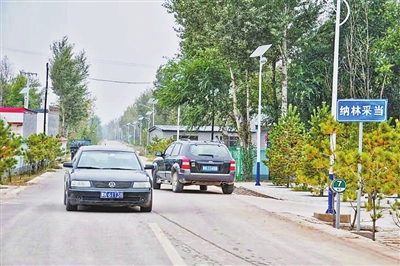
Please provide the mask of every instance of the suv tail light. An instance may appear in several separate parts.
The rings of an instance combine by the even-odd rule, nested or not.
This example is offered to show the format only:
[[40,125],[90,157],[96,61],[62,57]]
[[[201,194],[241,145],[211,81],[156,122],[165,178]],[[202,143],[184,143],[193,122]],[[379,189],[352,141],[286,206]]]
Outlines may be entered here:
[[235,160],[231,160],[230,165],[230,171],[235,171],[236,169],[236,164]]
[[185,157],[183,159],[182,157],[181,168],[183,169],[190,170],[190,162],[189,158]]

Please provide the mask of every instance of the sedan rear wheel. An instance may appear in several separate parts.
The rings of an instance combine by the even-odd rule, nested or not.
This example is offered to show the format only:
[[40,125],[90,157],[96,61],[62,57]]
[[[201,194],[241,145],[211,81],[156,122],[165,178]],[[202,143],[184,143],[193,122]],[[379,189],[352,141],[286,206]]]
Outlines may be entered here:
[[234,190],[234,185],[232,184],[230,185],[224,185],[222,186],[222,190],[224,194],[232,194]]
[[176,193],[182,192],[183,188],[183,184],[179,182],[178,177],[177,171],[176,173],[175,171],[172,177],[172,191]]

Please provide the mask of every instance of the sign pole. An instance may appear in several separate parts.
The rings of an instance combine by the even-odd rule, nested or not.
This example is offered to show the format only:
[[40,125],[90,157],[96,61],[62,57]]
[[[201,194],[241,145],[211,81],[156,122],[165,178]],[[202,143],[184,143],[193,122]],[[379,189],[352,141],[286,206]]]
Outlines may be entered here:
[[336,178],[337,179],[334,179],[331,185],[332,190],[335,192],[336,192],[336,216],[332,216],[335,217],[335,221],[336,225],[335,227],[338,229],[340,229],[340,194],[344,192],[346,190],[346,186],[347,186],[346,182],[344,179],[340,179]]
[[336,193],[336,221],[335,219],[336,223],[336,229],[340,229],[340,193]]
[[[361,204],[362,184],[361,175],[361,171],[362,167],[361,163],[358,163],[358,186],[357,205],[357,222],[357,232],[361,231],[360,230],[360,222]],[[362,153],[362,148],[363,128],[363,122],[360,122],[359,125],[359,147],[358,149],[360,157]]]

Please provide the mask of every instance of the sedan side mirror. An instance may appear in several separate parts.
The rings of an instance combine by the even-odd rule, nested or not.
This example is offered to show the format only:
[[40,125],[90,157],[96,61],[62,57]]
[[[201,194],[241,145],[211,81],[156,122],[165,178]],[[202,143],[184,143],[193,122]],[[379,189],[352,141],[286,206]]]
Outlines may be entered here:
[[143,167],[147,170],[149,170],[154,169],[154,165],[152,164],[145,164],[145,167]]
[[163,153],[162,155],[162,152],[158,151],[159,152],[156,152],[155,156],[160,157],[162,157]]
[[64,162],[63,165],[63,167],[70,168],[74,167],[73,166],[72,162]]

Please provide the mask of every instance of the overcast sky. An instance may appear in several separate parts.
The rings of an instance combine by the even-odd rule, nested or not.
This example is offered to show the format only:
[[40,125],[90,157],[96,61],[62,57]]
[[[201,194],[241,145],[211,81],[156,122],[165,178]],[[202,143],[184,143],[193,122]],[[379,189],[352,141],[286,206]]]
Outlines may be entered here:
[[[163,1],[153,1],[149,0],[139,1],[64,1],[46,0],[38,1],[0,0],[1,29],[0,52],[1,58],[7,56],[14,67],[14,75],[18,74],[20,70],[37,73],[40,83],[45,87],[46,64],[51,56],[50,45],[57,40],[61,40],[63,36],[68,36],[69,43],[74,44],[76,53],[84,49],[90,64],[90,78],[120,81],[141,82],[147,82],[152,84],[135,85],[104,82],[89,80],[89,91],[97,98],[96,105],[96,115],[100,117],[103,125],[111,120],[120,117],[127,108],[148,88],[152,88],[157,68],[178,52],[179,40],[173,29],[175,25],[173,15],[168,13],[162,5]],[[49,102],[55,102],[54,94],[49,96]]]

